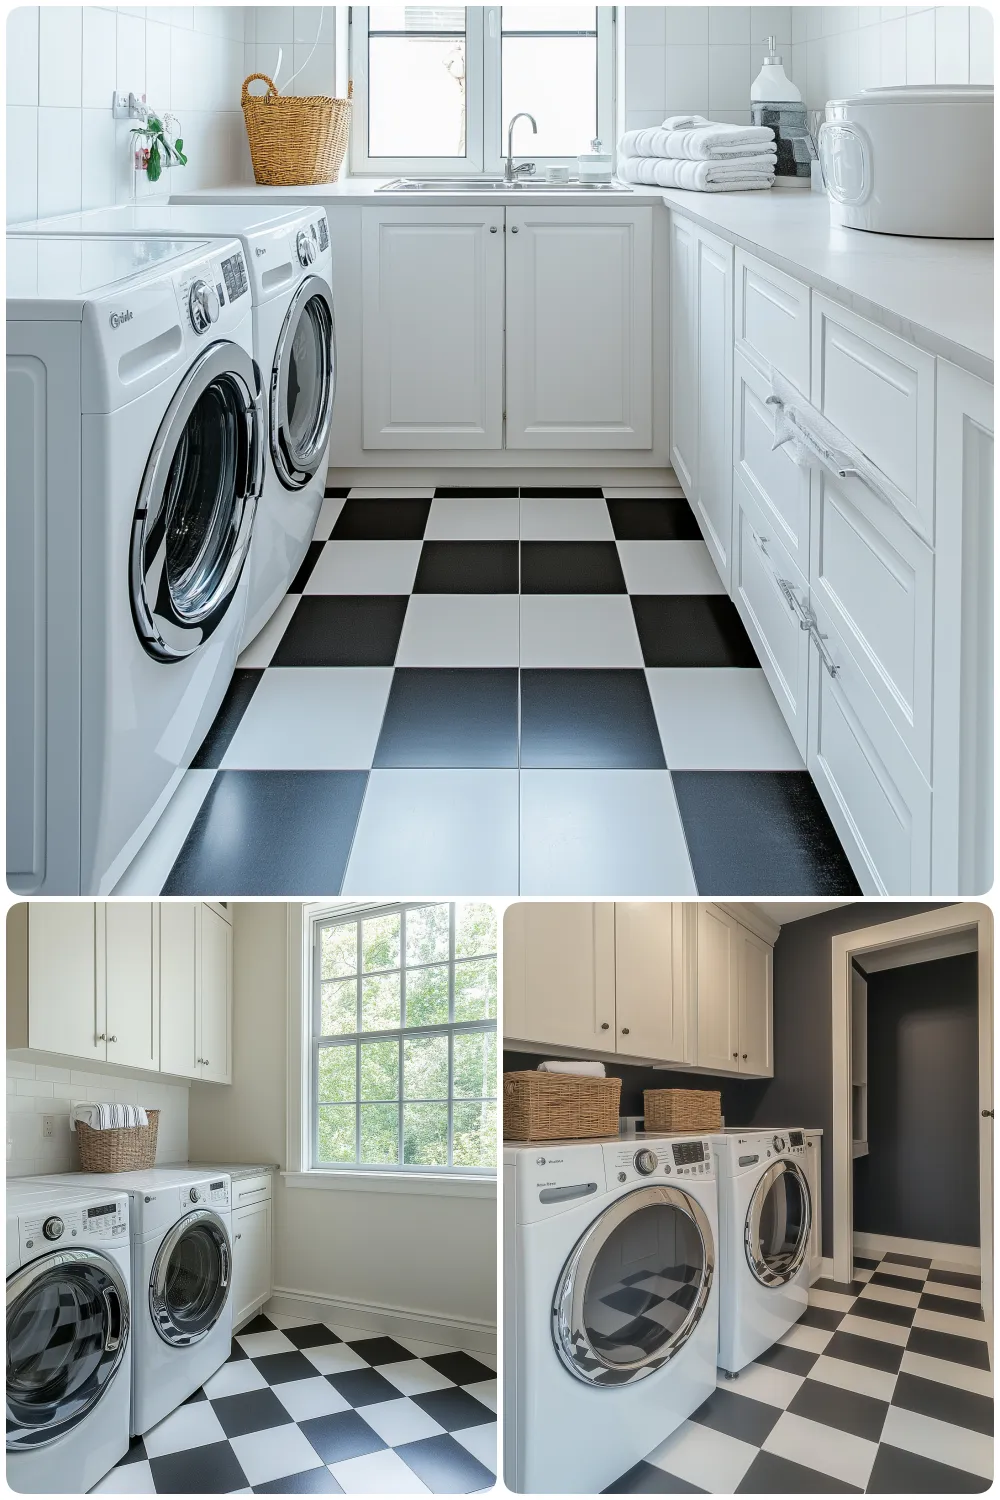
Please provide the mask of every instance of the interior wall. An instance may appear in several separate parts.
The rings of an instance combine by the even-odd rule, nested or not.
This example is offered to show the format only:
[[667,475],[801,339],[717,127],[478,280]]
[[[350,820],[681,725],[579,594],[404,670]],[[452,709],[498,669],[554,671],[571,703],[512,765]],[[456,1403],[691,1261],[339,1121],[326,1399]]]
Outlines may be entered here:
[[[496,1322],[496,1200],[416,1194],[402,1184],[391,1192],[292,1187],[279,1175],[275,1180],[275,1290],[403,1310],[440,1319],[494,1326]],[[233,1084],[229,1087],[194,1084],[191,1091],[190,1140],[192,1159],[286,1164],[287,905],[238,902],[233,905],[234,946]]]
[[978,955],[974,953],[873,973],[868,977],[868,1155],[854,1162],[854,1229],[859,1232],[979,1246],[978,1079]]
[[245,57],[246,73],[263,72],[272,78],[281,93],[299,96],[335,93],[335,6],[250,6],[246,7]]
[[[622,1085],[620,1112],[622,1116],[635,1116],[644,1114],[643,1090],[649,1089],[678,1088],[716,1090],[720,1091],[722,1113],[726,1126],[744,1126],[750,1124],[767,1084],[767,1080],[742,1080],[685,1071],[672,1071],[605,1061],[606,1074],[610,1077],[621,1077]],[[503,1056],[503,1071],[535,1070],[548,1055],[544,1053],[534,1054],[505,1050]]]

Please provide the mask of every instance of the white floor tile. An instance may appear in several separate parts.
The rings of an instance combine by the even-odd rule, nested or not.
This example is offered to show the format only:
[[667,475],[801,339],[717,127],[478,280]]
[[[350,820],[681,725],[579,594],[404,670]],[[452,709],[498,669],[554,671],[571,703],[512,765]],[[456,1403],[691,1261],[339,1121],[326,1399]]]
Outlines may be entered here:
[[846,1332],[896,1345],[901,1348],[906,1346],[910,1328],[848,1313],[842,1321],[838,1331]]
[[614,535],[605,499],[541,497],[537,498],[522,498],[520,502],[520,535],[522,541],[537,540],[614,540]]
[[895,1374],[822,1354],[816,1361],[809,1372],[809,1378],[849,1391],[855,1391],[882,1401],[891,1401],[897,1378]]
[[982,1293],[979,1289],[961,1286],[956,1286],[941,1282],[929,1280],[925,1284],[923,1290],[934,1295],[945,1297],[979,1306],[981,1302]]
[[[823,1352],[833,1335],[834,1331],[797,1323],[778,1341],[783,1345],[818,1354]],[[844,1326],[845,1319],[840,1326]]]
[[344,497],[324,497],[314,531],[314,540],[328,541],[345,502]]
[[606,499],[649,499],[683,498],[683,491],[678,484],[662,486],[644,486],[640,485],[624,486],[604,486],[604,492]]
[[206,1400],[180,1406],[144,1435],[143,1441],[148,1457],[153,1458],[225,1440],[226,1434],[210,1402]]
[[886,1261],[881,1263],[878,1269],[894,1276],[911,1279],[915,1284],[915,1288],[921,1288],[926,1279],[928,1271],[924,1268],[912,1266],[907,1264]]
[[726,1391],[764,1402],[784,1410],[794,1397],[805,1378],[778,1367],[755,1363],[751,1363],[742,1370],[735,1381],[720,1380],[719,1384]]
[[[418,1359],[426,1359],[450,1352],[455,1352],[451,1346],[443,1345],[400,1335],[395,1340],[408,1350]],[[477,1354],[475,1357],[480,1358]]]
[[264,668],[268,666],[279,644],[299,602],[299,595],[286,594],[271,617],[255,637],[244,649],[236,664],[240,668]]
[[428,1489],[398,1455],[389,1448],[329,1465],[330,1472],[347,1494],[429,1493]]
[[854,1280],[864,1283],[868,1282],[874,1272],[869,1268],[863,1267],[855,1267],[853,1274]]
[[280,1478],[322,1467],[322,1461],[304,1434],[292,1423],[267,1428],[230,1439],[231,1445],[251,1487],[259,1486]]
[[424,540],[517,540],[519,533],[519,500],[515,497],[476,498],[446,497],[433,500],[424,536]]
[[631,603],[627,595],[523,595],[520,601],[520,638],[521,666],[528,668],[626,668],[643,666],[643,658]]
[[272,1387],[275,1395],[295,1422],[303,1422],[316,1417],[337,1413],[350,1409],[350,1403],[340,1395],[327,1379],[317,1373],[315,1377],[277,1384]]
[[266,672],[243,715],[221,763],[224,769],[370,769],[373,760],[394,671],[390,668],[272,668]]
[[497,1472],[497,1423],[483,1423],[471,1428],[453,1431],[451,1436],[493,1473]]
[[877,1282],[870,1282],[863,1289],[859,1296],[866,1301],[876,1301],[915,1309],[919,1303],[921,1293],[919,1289],[912,1291],[905,1291]]
[[378,1433],[389,1446],[396,1447],[409,1442],[440,1435],[445,1429],[424,1412],[416,1403],[407,1397],[401,1397],[397,1399],[365,1405],[363,1409],[364,1420]]
[[977,1260],[975,1263],[951,1261],[936,1258],[931,1260],[931,1269],[978,1275],[980,1271],[980,1266]]
[[629,593],[636,595],[709,595],[724,594],[726,590],[712,561],[707,546],[701,540],[658,540],[626,541],[618,541],[618,550]]
[[495,1412],[498,1408],[498,1386],[497,1379],[470,1383],[463,1387],[468,1393]]
[[393,891],[418,891],[426,897],[449,896],[460,890],[483,896],[508,894],[518,889],[518,780],[516,771],[468,769],[448,770],[376,770],[371,773],[343,885],[343,895],[388,894]]
[[762,671],[754,668],[647,668],[646,675],[667,763],[671,770],[802,770],[804,765]]
[[989,1341],[989,1330],[985,1321],[956,1315],[940,1313],[924,1308],[918,1308],[914,1316],[913,1326],[985,1341]]
[[295,1349],[295,1345],[279,1330],[250,1334],[236,1334],[236,1341],[248,1356],[249,1358],[254,1359],[273,1354],[291,1352]]
[[289,1328],[309,1326],[313,1320],[290,1316],[268,1310],[264,1315],[277,1328],[282,1331]]
[[147,897],[160,891],[165,883],[183,844],[212,785],[216,772],[212,770],[187,770],[177,788],[146,841],[115,887],[113,895],[143,895]]
[[303,1354],[321,1375],[345,1373],[352,1370],[368,1368],[367,1361],[344,1343],[330,1344],[301,1350]]
[[514,594],[421,594],[410,596],[396,658],[397,667],[517,667],[519,658],[518,596]]
[[819,1306],[830,1310],[844,1312],[848,1312],[855,1300],[854,1294],[833,1292],[821,1289],[811,1288],[809,1292],[809,1306]]
[[266,1387],[267,1382],[250,1359],[238,1360],[227,1361],[204,1385],[206,1395],[212,1400]]
[[415,1359],[411,1361],[399,1361],[380,1367],[379,1373],[406,1396],[412,1396],[455,1386],[453,1382],[445,1377],[421,1359]]
[[338,1338],[348,1343],[377,1336],[379,1331],[370,1328],[364,1329],[338,1322],[323,1320],[324,1326],[329,1327]]
[[149,1461],[140,1461],[114,1468],[90,1490],[91,1494],[152,1494],[156,1492]]
[[304,593],[310,595],[390,595],[409,594],[412,589],[422,546],[420,541],[392,540],[349,540],[327,543],[305,586]]
[[764,1450],[862,1489],[866,1488],[879,1444],[785,1411],[762,1444]]
[[668,1439],[647,1456],[647,1461],[709,1493],[721,1494],[734,1493],[753,1461],[758,1450],[752,1445],[694,1422],[685,1421]]
[[900,1371],[969,1392],[989,1397],[993,1396],[993,1376],[990,1371],[939,1359],[917,1353],[908,1349],[903,1354]]
[[495,1371],[497,1370],[497,1355],[495,1351],[477,1351],[464,1351],[470,1353],[471,1357]]
[[617,897],[648,895],[673,896],[698,895],[669,772],[653,770],[532,770],[521,772],[521,893],[528,895],[579,895]]
[[881,1441],[933,1460],[990,1479],[993,1473],[993,1439],[989,1436],[893,1405],[888,1411]]
[[434,494],[434,486],[381,485],[366,486],[351,487],[348,498],[355,500],[370,498],[393,498],[432,499]]

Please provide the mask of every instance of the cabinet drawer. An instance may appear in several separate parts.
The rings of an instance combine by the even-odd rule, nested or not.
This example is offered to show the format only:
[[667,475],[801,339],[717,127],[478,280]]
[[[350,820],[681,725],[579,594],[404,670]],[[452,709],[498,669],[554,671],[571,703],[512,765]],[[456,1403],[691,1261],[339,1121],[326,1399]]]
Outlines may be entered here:
[[741,250],[736,250],[735,338],[737,350],[745,352],[765,366],[774,366],[807,397],[810,389],[810,295],[808,287]]
[[804,578],[808,576],[810,496],[810,471],[795,465],[786,447],[774,448],[774,409],[766,405],[770,390],[769,381],[746,356],[737,350],[734,359],[734,464],[738,475],[757,501],[770,533],[775,533]]
[[271,1176],[268,1172],[251,1177],[234,1180],[232,1186],[232,1200],[234,1210],[252,1203],[269,1200],[271,1196]]
[[888,481],[894,501],[914,529],[932,543],[934,520],[934,423],[935,373],[933,356],[818,295],[813,296],[813,354],[812,403],[877,466]]

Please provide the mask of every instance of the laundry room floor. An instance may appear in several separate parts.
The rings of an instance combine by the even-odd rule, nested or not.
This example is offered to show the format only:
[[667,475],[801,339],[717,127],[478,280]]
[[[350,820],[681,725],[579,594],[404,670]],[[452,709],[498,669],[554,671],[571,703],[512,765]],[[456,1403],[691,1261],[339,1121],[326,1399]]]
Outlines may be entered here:
[[787,895],[860,894],[852,870],[768,687],[736,608],[723,591],[691,510],[678,488],[505,489],[501,478],[477,489],[329,490],[307,559],[274,618],[245,652],[215,724],[155,833],[118,889],[169,894],[361,894],[403,888],[430,894]]
[[344,1327],[261,1313],[235,1336],[230,1359],[201,1389],[142,1438],[134,1439],[129,1453],[91,1493],[164,1494],[247,1493],[472,1493],[494,1487],[496,1468],[496,1377],[491,1358],[409,1339],[398,1339]]
[[785,1337],[731,1381],[721,1376],[715,1393],[674,1434],[608,1489],[607,1493],[971,1493],[989,1490],[993,1471],[993,1408],[988,1329],[980,1306],[980,1277],[948,1262],[889,1254],[879,1259],[857,1259],[851,1288],[823,1279],[814,1284],[806,1314]]

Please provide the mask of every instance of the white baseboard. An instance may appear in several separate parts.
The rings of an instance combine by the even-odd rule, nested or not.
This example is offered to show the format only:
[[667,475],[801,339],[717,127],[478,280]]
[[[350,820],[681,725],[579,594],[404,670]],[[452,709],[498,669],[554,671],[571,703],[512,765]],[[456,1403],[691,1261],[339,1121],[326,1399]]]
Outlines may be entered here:
[[496,1353],[497,1331],[494,1324],[465,1320],[446,1319],[425,1312],[379,1304],[370,1304],[319,1296],[315,1293],[276,1286],[264,1312],[274,1311],[285,1316],[344,1324],[351,1327],[410,1338],[471,1351]]
[[819,1278],[833,1279],[833,1259],[830,1257],[822,1257],[820,1264]]
[[853,1237],[854,1250],[862,1254],[871,1253],[895,1253],[948,1261],[969,1267],[970,1271],[979,1272],[981,1263],[981,1253],[978,1247],[856,1232]]

